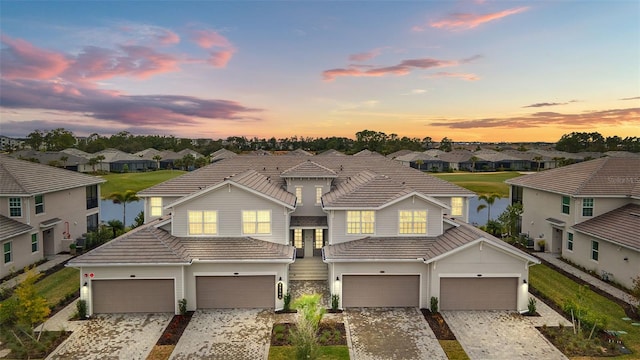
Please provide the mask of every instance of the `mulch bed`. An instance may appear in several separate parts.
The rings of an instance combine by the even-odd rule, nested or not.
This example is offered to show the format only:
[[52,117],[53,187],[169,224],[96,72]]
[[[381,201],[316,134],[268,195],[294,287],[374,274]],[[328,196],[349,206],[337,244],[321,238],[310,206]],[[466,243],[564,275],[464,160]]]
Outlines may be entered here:
[[573,334],[573,329],[569,327],[549,327],[543,326],[536,329],[543,335],[559,350],[564,354],[570,357],[604,357],[617,356],[630,353],[630,351],[624,347],[623,343],[603,332],[596,333],[591,340],[587,340],[589,334],[583,335],[587,337],[585,338]]
[[184,315],[175,315],[165,329],[163,333],[155,345],[176,345],[190,321],[193,315],[194,311],[189,311]]
[[438,340],[456,340],[455,336],[449,327],[445,320],[440,313],[433,313],[428,309],[420,309],[425,319],[428,323],[435,335]]
[[[320,323],[318,331],[318,338],[321,346],[342,345],[347,345],[346,336],[346,330],[344,324],[345,323],[332,321],[324,321]],[[288,346],[292,345],[290,339],[290,332],[296,327],[295,323],[276,323],[273,327],[271,337],[271,346]]]

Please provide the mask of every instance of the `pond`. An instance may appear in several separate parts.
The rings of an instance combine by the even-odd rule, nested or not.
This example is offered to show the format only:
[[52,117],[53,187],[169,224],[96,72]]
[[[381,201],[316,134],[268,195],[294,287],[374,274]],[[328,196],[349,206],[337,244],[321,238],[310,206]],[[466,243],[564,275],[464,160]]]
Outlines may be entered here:
[[[479,212],[476,212],[478,205],[487,203],[477,198],[479,197],[472,197],[469,202],[469,223],[476,225],[485,225],[487,222],[488,208],[483,209]],[[494,204],[491,207],[491,219],[496,220],[506,209],[510,202],[510,198],[500,198],[495,200]]]
[[[101,200],[100,207],[100,220],[105,222],[105,223],[111,220],[118,220],[122,221],[124,208],[122,204],[115,204],[110,200]],[[130,226],[134,224],[136,216],[142,211],[144,207],[144,201],[134,201],[126,204],[126,226]]]

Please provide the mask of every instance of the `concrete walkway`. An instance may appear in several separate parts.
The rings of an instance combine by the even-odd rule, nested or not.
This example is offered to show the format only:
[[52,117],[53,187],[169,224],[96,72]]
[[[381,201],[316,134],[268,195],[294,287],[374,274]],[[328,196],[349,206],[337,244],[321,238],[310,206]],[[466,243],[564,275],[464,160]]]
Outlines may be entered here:
[[[44,272],[48,270],[53,267],[65,262],[74,256],[67,254],[58,254],[54,255],[48,256],[46,262],[36,267],[36,272],[39,273]],[[9,280],[3,281],[0,287],[7,289],[11,289],[15,287],[26,279],[27,275],[25,272]]]
[[579,278],[613,296],[633,306],[638,306],[638,301],[629,294],[585,272],[573,266],[568,264],[560,259],[560,254],[554,253],[548,253],[534,252],[533,255],[552,264],[565,271]]

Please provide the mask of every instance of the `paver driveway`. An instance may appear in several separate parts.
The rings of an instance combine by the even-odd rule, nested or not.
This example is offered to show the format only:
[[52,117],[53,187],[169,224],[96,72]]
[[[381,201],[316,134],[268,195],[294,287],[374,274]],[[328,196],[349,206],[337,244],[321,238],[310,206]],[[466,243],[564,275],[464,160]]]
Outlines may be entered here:
[[67,340],[46,358],[48,359],[98,359],[102,360],[109,359],[145,359],[174,315],[166,312],[160,314],[121,314],[99,315],[95,318],[81,323]]
[[417,308],[368,308],[364,309],[348,309],[344,314],[345,323],[351,336],[352,355],[354,360],[413,359],[447,359],[433,332],[421,313]]
[[273,310],[255,309],[213,309],[209,310],[196,310],[188,326],[179,341],[172,354],[171,359],[223,359],[228,360],[265,359],[268,353],[271,332],[274,320]]

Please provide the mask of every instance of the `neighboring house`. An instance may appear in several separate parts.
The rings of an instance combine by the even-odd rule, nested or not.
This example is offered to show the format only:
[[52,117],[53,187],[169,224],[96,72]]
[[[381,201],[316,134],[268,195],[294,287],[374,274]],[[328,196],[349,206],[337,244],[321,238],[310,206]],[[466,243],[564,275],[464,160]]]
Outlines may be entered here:
[[418,169],[424,171],[428,171],[439,172],[444,171],[448,169],[447,164],[441,160],[435,157],[429,155],[422,152],[410,152],[410,153],[395,157],[393,159],[403,164],[403,165]]
[[281,309],[290,281],[304,279],[296,275],[295,268],[307,263],[322,267],[330,293],[340,295],[340,307],[429,307],[431,296],[439,299],[441,309],[504,309],[526,311],[528,298],[528,267],[539,262],[535,258],[468,224],[469,202],[473,192],[381,156],[261,156],[243,155],[223,160],[139,192],[145,201],[145,225],[70,261],[69,265],[80,269],[83,288],[82,299],[87,300],[89,313],[178,311],[178,301],[186,298],[188,309],[253,307]]
[[155,161],[142,158],[138,156],[115,149],[109,148],[111,149],[106,149],[99,152],[95,153],[93,157],[96,157],[100,155],[104,157],[100,164],[104,163],[109,165],[109,171],[121,173],[124,172],[133,172],[146,171],[150,169],[155,169],[157,165]]
[[0,265],[0,277],[4,277],[12,271],[17,271],[48,256],[69,250],[69,245],[89,230],[97,228],[99,217],[99,186],[104,180],[95,177],[36,163],[16,159],[0,154],[0,241],[3,253],[3,259]]
[[632,287],[631,279],[640,273],[640,158],[624,157],[604,157],[596,159],[511,179],[506,181],[511,187],[511,195],[512,203],[519,202],[523,204],[522,231],[535,239],[534,246],[539,249],[539,240],[545,240],[545,251],[557,253],[574,263],[630,288]]

